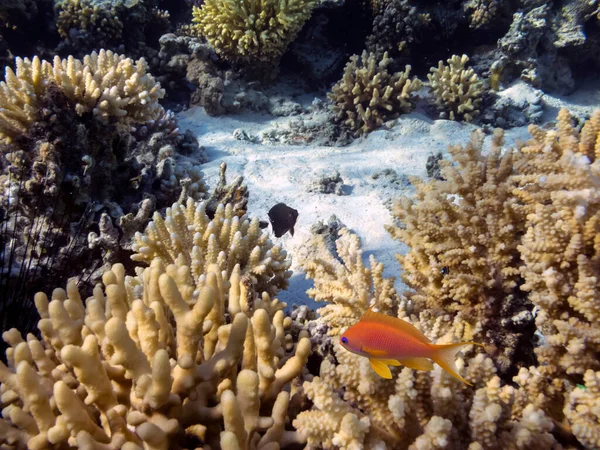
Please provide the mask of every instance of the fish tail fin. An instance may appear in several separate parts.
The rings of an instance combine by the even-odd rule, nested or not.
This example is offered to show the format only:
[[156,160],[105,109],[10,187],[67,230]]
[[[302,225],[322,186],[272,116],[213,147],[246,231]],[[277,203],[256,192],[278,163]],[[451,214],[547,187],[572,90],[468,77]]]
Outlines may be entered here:
[[481,346],[483,345],[473,342],[460,342],[462,343],[432,345],[434,351],[430,359],[431,359],[451,375],[470,386],[472,385],[460,375],[456,366],[455,361],[457,353],[464,347],[468,345],[476,345]]

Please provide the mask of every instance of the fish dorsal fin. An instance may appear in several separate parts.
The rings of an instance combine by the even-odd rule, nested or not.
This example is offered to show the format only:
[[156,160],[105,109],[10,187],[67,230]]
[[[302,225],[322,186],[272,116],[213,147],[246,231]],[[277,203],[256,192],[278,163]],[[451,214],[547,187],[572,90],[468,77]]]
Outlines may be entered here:
[[387,379],[391,379],[392,377],[391,371],[387,365],[381,360],[377,359],[369,359],[370,363],[371,366],[376,373],[381,377]]
[[411,358],[407,358],[399,359],[398,362],[407,367],[412,369],[424,371],[429,371],[433,370],[433,363],[429,359],[422,357],[415,357]]
[[368,309],[363,315],[360,320],[384,324],[396,328],[409,335],[421,342],[430,344],[432,342],[410,323],[404,320],[374,311],[373,308],[378,304],[375,304]]

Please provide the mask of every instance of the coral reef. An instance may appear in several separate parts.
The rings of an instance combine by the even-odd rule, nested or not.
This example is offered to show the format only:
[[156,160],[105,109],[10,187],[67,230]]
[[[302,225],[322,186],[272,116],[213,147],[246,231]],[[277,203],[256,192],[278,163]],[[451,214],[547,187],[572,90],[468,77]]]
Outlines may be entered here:
[[13,324],[28,332],[30,315],[16,312],[32,305],[32,295],[49,282],[63,283],[75,275],[83,291],[113,262],[127,259],[128,242],[136,231],[143,230],[155,208],[162,208],[176,201],[181,194],[199,197],[207,191],[196,161],[183,156],[199,147],[191,133],[180,133],[173,115],[158,105],[161,88],[145,70],[143,60],[134,65],[131,60],[105,51],[85,58],[83,63],[73,58],[61,60],[57,56],[54,65],[36,58],[31,61],[19,60],[16,74],[7,68],[7,81],[0,86],[4,93],[1,132],[6,143],[0,144],[0,179],[5,190],[0,203],[1,219],[0,247],[2,261],[0,289],[5,300],[0,305],[2,313],[1,331]]
[[64,0],[57,3],[56,6],[58,13],[56,24],[59,35],[64,39],[76,40],[75,35],[85,33],[84,41],[90,41],[100,48],[110,48],[120,45],[122,38],[123,28],[123,24],[119,18],[118,13],[112,4],[105,6],[101,6],[92,2],[92,0]]
[[286,429],[286,417],[290,400],[289,383],[300,375],[311,351],[309,338],[303,337],[295,344],[285,337],[289,319],[284,321],[283,304],[265,294],[260,297],[253,291],[247,292],[238,265],[227,278],[215,265],[208,265],[202,277],[195,283],[187,266],[167,266],[155,259],[147,269],[136,269],[136,276],[125,276],[124,266],[116,265],[102,276],[104,287],[98,285],[84,307],[75,283],[69,283],[66,290],[55,289],[50,300],[42,292],[36,295],[36,306],[42,318],[39,323],[42,341],[29,334],[26,342],[15,329],[3,334],[11,346],[7,352],[8,365],[0,364],[3,417],[0,421],[0,443],[11,448],[47,448],[51,446],[90,448],[169,448],[177,444],[189,447],[277,449],[303,441],[297,433]]
[[422,11],[411,0],[387,0],[374,3],[374,13],[372,31],[365,42],[367,50],[375,54],[377,58],[381,58],[386,51],[392,59],[409,59],[411,45],[418,41],[427,28],[431,20],[430,14]]
[[407,254],[398,258],[403,268],[403,282],[414,291],[406,294],[420,309],[455,314],[455,320],[465,322],[465,338],[477,340],[484,336],[487,344],[493,344],[495,350],[489,348],[503,372],[513,370],[512,365],[519,362],[532,363],[533,317],[530,312],[532,308],[520,288],[523,283],[519,270],[521,263],[517,247],[526,230],[526,218],[522,209],[518,208],[513,193],[513,152],[502,153],[502,133],[498,130],[495,135],[488,155],[482,153],[483,135],[477,132],[466,146],[450,146],[449,151],[456,165],[444,160],[439,162],[441,179],[411,180],[416,189],[414,197],[405,197],[394,206],[393,213],[402,226],[388,228],[392,235],[411,247]]
[[338,119],[349,129],[358,134],[363,134],[379,127],[385,122],[411,110],[413,106],[412,93],[421,88],[421,83],[416,77],[410,78],[411,67],[407,65],[403,72],[389,73],[387,67],[391,62],[386,52],[380,61],[374,54],[368,54],[365,50],[360,58],[356,55],[352,56],[345,68],[343,78],[334,86],[328,96],[332,102],[331,108],[335,112]]
[[149,56],[157,45],[159,36],[169,31],[170,25],[169,12],[158,8],[159,1],[155,0],[144,1],[114,0],[109,1],[95,0],[56,0],[55,4],[56,16],[56,27],[62,40],[56,50],[60,54],[70,54],[79,56],[101,48],[127,53],[132,56]]
[[164,91],[148,72],[145,60],[141,59],[135,63],[130,59],[109,51],[102,50],[86,56],[83,61],[70,57],[65,59],[55,58],[53,63],[35,57],[31,60],[16,58],[16,72],[6,67],[5,81],[0,83],[0,138],[8,141],[26,131],[35,118],[39,99],[52,86],[56,86],[75,106],[76,112],[81,115],[90,111],[99,118],[106,120],[114,117],[125,121],[141,123],[157,119],[163,110],[157,101],[164,95]]
[[235,214],[234,205],[230,203],[219,205],[212,218],[207,215],[208,201],[195,202],[190,198],[184,203],[177,202],[167,209],[164,219],[159,213],[155,213],[145,232],[136,234],[133,249],[136,253],[131,257],[135,261],[143,261],[149,263],[156,257],[166,264],[186,265],[191,267],[193,278],[198,279],[209,264],[217,264],[220,270],[229,275],[237,265],[247,283],[253,286],[257,292],[266,292],[270,295],[274,295],[281,289],[285,289],[288,284],[290,261],[286,259],[286,253],[280,246],[272,244],[267,233],[263,233],[256,218],[251,221],[244,215],[240,217]]
[[336,243],[336,255],[327,250],[324,238],[317,238],[315,256],[303,264],[309,276],[314,279],[315,287],[307,292],[316,300],[329,302],[319,312],[316,322],[324,323],[333,341],[334,362],[326,357],[321,364],[319,376],[303,384],[303,390],[313,403],[313,410],[301,412],[293,422],[294,427],[306,438],[309,446],[326,448],[407,449],[431,448],[476,449],[515,448],[548,449],[557,444],[550,432],[554,425],[542,409],[527,402],[526,382],[530,380],[524,375],[516,387],[501,386],[491,359],[481,354],[470,358],[468,364],[458,358],[465,376],[475,387],[470,387],[451,378],[438,367],[428,373],[405,368],[395,368],[394,380],[385,380],[374,374],[367,360],[344,350],[334,341],[346,327],[357,322],[370,304],[376,304],[385,311],[412,322],[431,338],[443,342],[452,337],[452,324],[445,322],[443,317],[436,318],[423,313],[416,315],[409,303],[400,299],[393,288],[393,280],[381,277],[383,266],[370,256],[371,270],[363,266],[359,238],[343,229]]
[[477,30],[482,29],[488,29],[494,26],[494,22],[498,20],[498,17],[501,13],[505,2],[502,0],[468,0],[463,7],[465,11],[469,16],[470,23],[470,27]]
[[206,38],[219,55],[229,61],[247,66],[252,64],[267,65],[271,71],[289,44],[293,40],[311,14],[314,4],[313,0],[247,0],[237,3],[230,1],[207,0],[200,8],[194,7],[193,12],[195,28],[198,33]]
[[455,55],[447,60],[448,65],[444,65],[440,60],[437,67],[432,67],[428,76],[430,87],[430,91],[438,108],[442,112],[441,117],[446,116],[451,120],[457,120],[462,119],[469,122],[479,113],[478,107],[481,102],[484,89],[483,83],[472,68],[466,69],[465,66],[469,59],[466,55],[461,56]]
[[573,126],[572,119],[565,109],[558,114],[556,130],[545,130],[530,125],[533,138],[519,149],[521,157],[515,161],[514,195],[522,201],[528,221],[528,228],[518,248],[524,264],[520,271],[525,280],[524,290],[530,292],[530,298],[538,310],[535,321],[547,341],[536,352],[545,372],[563,374],[584,374],[588,369],[600,370],[597,356],[600,352],[600,342],[596,337],[600,331],[598,324],[599,314],[597,283],[600,275],[595,261],[600,257],[597,245],[600,204],[595,193],[600,174],[600,146],[598,139],[600,132],[600,111],[596,111],[580,130]]

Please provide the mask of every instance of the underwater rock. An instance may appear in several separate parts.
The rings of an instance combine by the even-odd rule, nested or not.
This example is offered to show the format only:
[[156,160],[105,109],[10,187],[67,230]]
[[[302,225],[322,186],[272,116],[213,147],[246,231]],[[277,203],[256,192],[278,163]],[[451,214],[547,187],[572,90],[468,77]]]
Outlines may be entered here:
[[430,154],[427,159],[426,166],[427,177],[441,180],[443,179],[441,175],[439,162],[444,158],[441,152],[436,153],[438,154]]
[[316,179],[310,182],[307,187],[307,191],[313,193],[317,193],[341,195],[348,195],[344,190],[343,180],[340,174],[336,169],[332,173],[328,174],[324,174]]
[[[496,63],[504,82],[509,82],[515,77],[519,77],[533,86],[548,91],[554,91],[561,94],[569,94],[574,90],[575,83],[570,65],[572,61],[581,65],[581,61],[570,60],[569,54],[573,52],[573,48],[582,47],[585,43],[585,34],[581,34],[583,17],[589,18],[589,10],[584,7],[577,7],[574,2],[556,12],[550,4],[544,4],[525,11],[520,11],[514,14],[512,23],[507,33],[498,42],[499,55]],[[561,51],[569,47],[569,52]]]
[[526,126],[529,124],[536,124],[541,122],[542,117],[544,110],[544,104],[541,91],[534,89],[521,81],[516,81],[513,85],[499,94],[494,103],[484,110],[484,114],[480,122],[490,124],[495,127],[506,128]]
[[335,215],[331,215],[328,219],[315,222],[310,229],[311,234],[323,236],[326,247],[337,260],[342,261],[337,253],[336,242],[340,235],[341,230],[347,226]]
[[411,186],[409,178],[403,173],[399,174],[395,169],[387,168],[372,174],[368,182],[373,184],[376,191],[382,200],[382,202],[387,209],[391,208],[394,200],[401,194],[405,192],[407,188]]
[[315,13],[305,26],[299,36],[291,45],[288,53],[294,59],[299,71],[308,83],[314,87],[321,87],[326,84],[335,80],[346,62],[346,53],[343,48],[336,44],[328,37],[330,34],[327,29],[330,22],[328,16],[322,13]]

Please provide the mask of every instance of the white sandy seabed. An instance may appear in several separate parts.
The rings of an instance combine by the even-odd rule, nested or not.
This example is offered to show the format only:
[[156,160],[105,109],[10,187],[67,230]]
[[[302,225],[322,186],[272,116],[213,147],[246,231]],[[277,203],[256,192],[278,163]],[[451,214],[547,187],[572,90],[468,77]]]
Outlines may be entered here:
[[[312,281],[306,279],[295,257],[310,237],[310,227],[318,221],[326,221],[334,214],[361,239],[364,260],[367,265],[370,253],[385,265],[384,276],[395,276],[398,292],[405,290],[400,278],[400,267],[394,255],[407,250],[406,246],[392,239],[383,226],[392,223],[392,218],[386,203],[402,195],[410,195],[412,188],[406,176],[426,177],[426,162],[429,155],[440,152],[446,156],[448,145],[465,145],[476,126],[447,120],[433,120],[418,111],[400,117],[391,129],[377,130],[345,147],[274,145],[255,144],[235,139],[232,135],[236,129],[242,129],[252,136],[278,125],[285,126],[290,120],[289,116],[277,118],[265,113],[248,113],[216,117],[208,116],[202,107],[193,107],[179,114],[180,129],[192,129],[209,160],[202,168],[209,186],[214,186],[218,180],[219,166],[224,160],[227,164],[227,179],[230,183],[237,175],[242,175],[249,190],[248,214],[268,221],[267,211],[278,202],[283,202],[299,211],[294,237],[287,233],[279,239],[272,236],[272,240],[285,248],[292,260],[293,275],[288,289],[277,296],[291,306],[295,304],[317,306],[304,292],[312,286]],[[565,106],[578,116],[589,115],[594,108],[600,107],[600,90],[597,84],[585,88],[568,97],[552,97],[544,95],[544,123],[554,120],[560,107]],[[307,184],[324,174],[331,174],[336,169],[343,179],[345,195],[313,193],[307,191]],[[517,139],[526,140],[530,137],[525,126],[505,131],[505,143],[511,146]],[[527,96],[536,92],[520,82],[503,92],[513,97]],[[393,182],[385,176],[373,180],[372,175],[390,168],[398,174],[399,181]],[[486,136],[486,146],[491,137]]]

